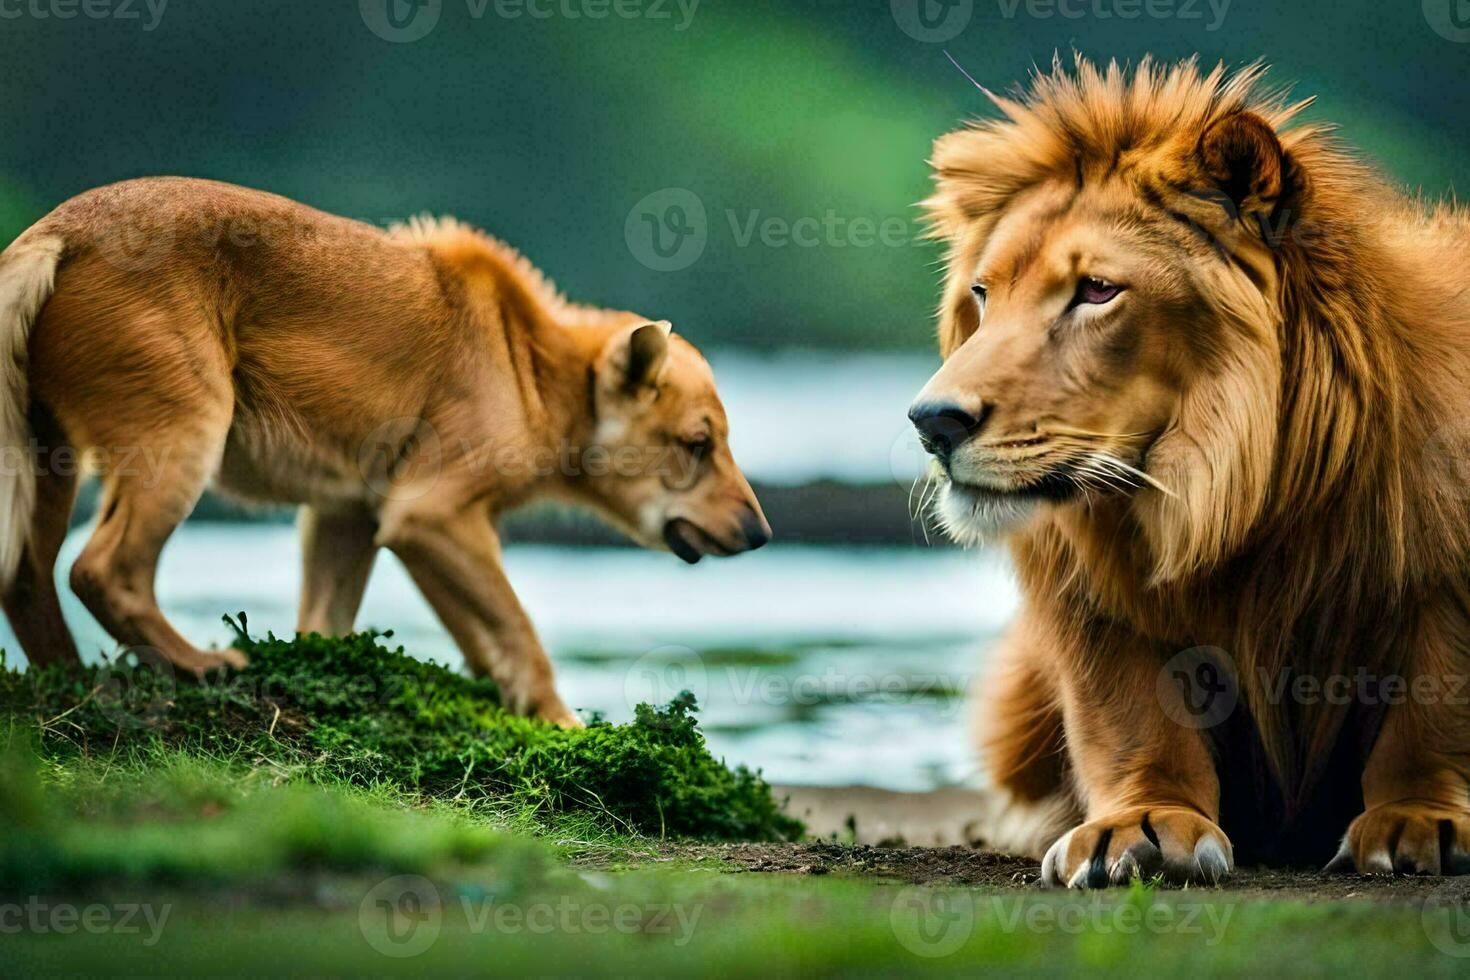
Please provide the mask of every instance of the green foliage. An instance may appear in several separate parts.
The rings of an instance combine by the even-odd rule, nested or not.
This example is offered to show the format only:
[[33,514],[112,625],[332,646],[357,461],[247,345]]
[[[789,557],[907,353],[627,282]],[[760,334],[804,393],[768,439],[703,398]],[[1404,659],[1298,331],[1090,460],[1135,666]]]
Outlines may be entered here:
[[236,646],[251,659],[247,670],[200,683],[177,678],[162,664],[143,662],[80,670],[0,671],[0,709],[38,728],[47,754],[104,753],[136,747],[163,746],[228,757],[261,757],[280,767],[364,786],[383,785],[440,798],[495,802],[517,812],[532,811],[545,826],[568,814],[587,814],[619,832],[714,839],[789,839],[801,834],[801,824],[781,814],[766,782],[743,766],[732,770],[710,754],[695,724],[693,696],[685,694],[661,710],[642,704],[630,725],[595,722],[583,730],[564,730],[512,715],[500,708],[494,684],[461,676],[382,645],[384,634],[362,633],[346,638],[249,636],[241,615]]
[[173,750],[116,753],[103,761],[73,757],[45,772],[25,734],[14,732],[0,759],[0,816],[8,830],[0,839],[0,890],[68,888],[101,881],[188,885],[248,886],[302,873],[380,870],[398,873],[425,873],[468,864],[493,865],[505,875],[534,878],[550,863],[543,846],[497,832],[464,813],[410,807],[407,797],[344,786],[280,782],[266,770],[245,771],[224,761]]

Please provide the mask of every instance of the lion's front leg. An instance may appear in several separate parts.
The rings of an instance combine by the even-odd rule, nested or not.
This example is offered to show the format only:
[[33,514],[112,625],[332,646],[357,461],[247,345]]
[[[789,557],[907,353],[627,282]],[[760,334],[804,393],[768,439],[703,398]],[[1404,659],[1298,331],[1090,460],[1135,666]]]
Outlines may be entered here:
[[1086,806],[1086,821],[1057,840],[1045,856],[1042,873],[1044,883],[1074,887],[1100,887],[1160,875],[1175,883],[1216,882],[1233,870],[1233,846],[1218,825],[1219,783],[1202,724],[1211,718],[1190,701],[1199,692],[1180,688],[1166,670],[1167,659],[1134,637],[1112,636],[1099,643],[1095,636],[1065,673],[1063,701],[1067,746]]
[[1434,665],[1391,687],[1382,684],[1372,695],[1392,702],[1361,779],[1366,810],[1351,823],[1339,851],[1326,870],[1340,872],[1456,875],[1470,873],[1470,780],[1466,774],[1470,756],[1470,705],[1466,704],[1465,675],[1450,668],[1459,658],[1450,654],[1426,658]]

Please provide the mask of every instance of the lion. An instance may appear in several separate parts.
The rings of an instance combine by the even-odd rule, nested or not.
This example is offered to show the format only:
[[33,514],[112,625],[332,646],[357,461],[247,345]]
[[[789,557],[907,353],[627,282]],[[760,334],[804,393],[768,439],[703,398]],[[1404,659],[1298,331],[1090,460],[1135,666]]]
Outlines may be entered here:
[[941,475],[936,519],[961,543],[1006,542],[1024,597],[982,690],[978,737],[990,776],[1007,801],[990,842],[1041,858],[1044,882],[1090,888],[1158,875],[1176,882],[1218,882],[1242,860],[1372,873],[1465,874],[1470,865],[1470,490],[1461,464],[1470,445],[1470,223],[1463,208],[1408,198],[1300,112],[1309,104],[1263,86],[1263,66],[1203,71],[1195,61],[1100,67],[1079,56],[1070,70],[1058,62],[1011,96],[989,95],[1000,114],[938,138],[931,158],[936,191],[923,203],[934,235],[946,244],[946,281],[938,319],[942,363],[909,412]]
[[327,214],[266,192],[203,180],[147,177],[92,190],[60,205],[0,253],[0,574],[5,612],[32,664],[77,663],[52,574],[76,495],[80,454],[103,481],[98,521],[70,574],[71,586],[99,622],[126,648],[149,647],[192,676],[244,662],[238,651],[200,651],[170,626],[154,598],[154,574],[163,545],[209,484],[246,500],[299,505],[304,557],[299,630],[334,635],[351,631],[376,554],[385,547],[399,558],[463,653],[472,674],[494,678],[507,709],[563,726],[581,724],[556,691],[550,662],[503,569],[497,520],[514,507],[546,497],[589,506],[645,547],[671,551],[687,562],[751,551],[770,540],[771,528],[730,450],[729,425],[708,363],[667,321],[570,303],[522,256],[503,242],[449,219],[421,220],[387,230]]

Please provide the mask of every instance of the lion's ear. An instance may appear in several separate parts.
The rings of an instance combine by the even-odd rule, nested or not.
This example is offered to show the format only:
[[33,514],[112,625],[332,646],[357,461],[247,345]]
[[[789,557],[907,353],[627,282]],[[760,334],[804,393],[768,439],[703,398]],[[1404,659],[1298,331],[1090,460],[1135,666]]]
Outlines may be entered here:
[[1206,176],[1230,199],[1237,216],[1255,212],[1272,210],[1281,192],[1285,162],[1283,149],[1273,129],[1260,117],[1248,111],[1239,111],[1217,120],[1206,129],[1198,143],[1198,155]]

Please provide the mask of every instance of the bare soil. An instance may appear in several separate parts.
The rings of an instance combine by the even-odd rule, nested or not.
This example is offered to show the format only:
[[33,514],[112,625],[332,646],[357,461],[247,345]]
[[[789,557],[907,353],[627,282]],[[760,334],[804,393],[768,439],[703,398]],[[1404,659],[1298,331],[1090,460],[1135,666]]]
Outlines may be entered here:
[[[994,891],[1041,890],[1038,860],[986,851],[977,833],[976,816],[987,811],[985,793],[951,788],[930,793],[899,793],[867,787],[781,787],[776,792],[787,797],[787,811],[803,819],[816,840],[796,843],[663,844],[644,853],[622,856],[632,864],[712,860],[737,871],[803,875],[852,875],[912,884],[978,887]],[[1313,901],[1348,900],[1417,904],[1427,901],[1462,904],[1470,902],[1470,876],[1458,878],[1327,875],[1319,871],[1267,868],[1241,868],[1212,891],[1223,898]]]

